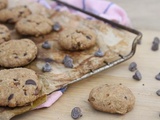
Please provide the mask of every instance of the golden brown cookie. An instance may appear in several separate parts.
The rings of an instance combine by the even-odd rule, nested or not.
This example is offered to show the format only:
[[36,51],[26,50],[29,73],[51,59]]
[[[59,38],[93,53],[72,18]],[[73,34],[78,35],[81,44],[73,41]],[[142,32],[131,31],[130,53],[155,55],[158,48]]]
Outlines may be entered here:
[[109,85],[105,84],[95,88],[90,92],[89,99],[88,99],[92,107],[97,110],[105,112],[112,113],[124,114],[132,110],[134,106],[135,102],[135,98],[133,94],[130,89],[122,85]]
[[16,26],[16,30],[19,31],[17,32],[23,35],[30,35],[37,36],[46,34],[50,32],[51,32],[53,24],[51,20],[43,16],[34,14],[29,16],[25,18],[24,18],[17,22]]
[[0,11],[0,17],[1,15],[0,19],[0,22],[15,23],[22,18],[23,18],[31,14],[31,11],[25,6],[19,6],[12,8],[8,9],[4,9]]
[[28,39],[22,39],[18,40],[11,40],[7,42],[5,42],[1,44],[0,45],[0,66],[7,67],[18,67],[23,66],[28,64],[33,60],[34,60],[37,54],[37,45],[36,47],[35,43]]
[[8,3],[8,0],[0,0],[0,10],[1,10],[7,7]]
[[9,40],[10,38],[10,32],[8,28],[4,25],[0,24],[0,44],[4,42]]
[[41,92],[42,86],[41,87],[41,82],[39,81],[37,76],[34,71],[29,69],[23,68],[13,68],[15,69],[1,70],[0,73],[0,106],[8,106],[10,107],[23,106],[32,102],[38,98]]
[[58,43],[59,41],[60,46],[64,49],[73,51],[80,50],[84,50],[89,48],[95,45],[96,41],[96,36],[95,32],[90,29],[86,27],[74,27],[76,28],[71,28],[65,29],[65,30],[61,32],[60,37]]

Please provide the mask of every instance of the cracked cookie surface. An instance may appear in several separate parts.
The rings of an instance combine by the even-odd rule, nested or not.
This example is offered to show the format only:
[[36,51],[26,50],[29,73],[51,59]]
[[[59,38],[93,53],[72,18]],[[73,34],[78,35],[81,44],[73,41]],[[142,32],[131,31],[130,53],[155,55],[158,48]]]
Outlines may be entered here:
[[51,20],[43,16],[34,14],[29,16],[25,18],[24,18],[17,22],[16,26],[16,30],[19,31],[17,32],[23,35],[31,35],[35,36],[44,35],[50,32],[51,32],[53,24]]
[[18,67],[23,66],[28,64],[36,57],[37,53],[37,47],[33,41],[29,39],[22,39],[18,40],[11,40],[7,42],[2,43],[1,45],[0,43],[0,66],[7,67]]
[[0,20],[2,22],[11,23],[15,23],[21,19],[26,17],[31,14],[31,11],[26,7],[28,6],[19,6],[12,8],[8,9],[4,9],[0,11],[0,17],[1,15]]
[[64,49],[73,51],[78,50],[84,50],[89,48],[95,45],[96,43],[96,34],[90,29],[86,27],[77,27],[73,28],[70,28],[66,29],[60,33],[60,37],[58,43],[59,41],[60,46]]
[[8,28],[4,25],[0,24],[0,44],[4,42],[9,40],[10,38],[10,32]]
[[0,0],[0,10],[1,10],[7,7],[8,3],[8,0]]
[[0,106],[7,106],[11,107],[22,106],[26,105],[32,102],[38,98],[41,92],[42,87],[41,86],[41,82],[39,81],[37,76],[34,71],[29,69],[23,68],[13,68],[15,69],[1,70],[0,73],[0,94],[1,92],[0,97]]

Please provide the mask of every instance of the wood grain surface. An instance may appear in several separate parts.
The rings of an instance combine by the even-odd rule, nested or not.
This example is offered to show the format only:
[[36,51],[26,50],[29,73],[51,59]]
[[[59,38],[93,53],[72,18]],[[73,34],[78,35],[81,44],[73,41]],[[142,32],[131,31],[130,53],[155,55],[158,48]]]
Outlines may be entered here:
[[[140,0],[142,1],[136,0],[132,1],[124,0],[123,1],[117,0],[112,0],[122,6],[128,13],[135,28],[136,28],[143,33],[142,44],[137,46],[137,50],[135,55],[129,60],[119,65],[95,75],[82,81],[76,83],[69,86],[67,90],[61,98],[53,105],[49,108],[39,110],[31,111],[22,115],[19,115],[11,120],[72,120],[71,115],[71,109],[77,106],[81,108],[83,115],[79,120],[160,120],[159,113],[160,115],[160,97],[156,95],[156,91],[160,88],[160,81],[155,80],[155,75],[160,72],[160,51],[153,52],[151,49],[152,42],[154,37],[156,36],[160,37],[160,23],[159,25],[160,15],[158,15],[160,8],[160,0]],[[134,109],[130,112],[124,115],[118,115],[105,113],[94,110],[89,104],[88,100],[88,96],[91,89],[99,85],[104,84],[118,84],[121,83],[131,89],[134,94],[136,98],[136,103]],[[141,81],[137,81],[132,79],[134,72],[130,72],[128,69],[128,65],[134,60],[138,65],[138,70],[142,73],[142,77],[143,77]]]

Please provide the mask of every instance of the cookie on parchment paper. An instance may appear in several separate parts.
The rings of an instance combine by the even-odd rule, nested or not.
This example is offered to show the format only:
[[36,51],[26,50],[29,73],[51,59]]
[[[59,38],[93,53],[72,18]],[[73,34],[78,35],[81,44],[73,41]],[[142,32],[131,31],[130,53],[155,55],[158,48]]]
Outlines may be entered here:
[[1,10],[7,7],[8,3],[8,0],[0,0],[0,10]]
[[4,25],[0,24],[0,44],[4,42],[9,40],[10,38],[10,32],[8,28]]
[[0,22],[7,23],[15,23],[22,18],[24,18],[31,14],[31,12],[28,8],[27,6],[17,6],[17,7],[6,9],[4,9],[0,11],[0,17],[1,15],[0,20]]
[[40,96],[42,87],[41,82],[39,81],[37,76],[35,72],[32,70],[25,68],[16,68],[12,69],[5,69],[0,71],[0,106],[7,106],[11,107],[22,106],[26,105],[32,102],[38,98]]
[[18,67],[23,66],[28,64],[35,59],[35,58],[37,54],[37,47],[33,41],[29,39],[21,39],[19,40],[11,40],[7,42],[5,42],[1,44],[0,45],[0,66],[6,67],[9,68],[14,67]]
[[44,35],[50,32],[51,32],[53,24],[53,22],[49,19],[46,17],[40,15],[34,14],[29,16],[28,16],[25,18],[24,18],[17,22],[16,26],[15,27],[18,32],[19,33],[23,35],[28,35],[37,36]]
[[96,33],[92,30],[86,27],[82,27],[78,26],[74,28],[70,28],[66,29],[60,33],[60,37],[58,43],[59,41],[60,46],[64,49],[73,51],[78,50],[84,50],[94,46],[96,43]]

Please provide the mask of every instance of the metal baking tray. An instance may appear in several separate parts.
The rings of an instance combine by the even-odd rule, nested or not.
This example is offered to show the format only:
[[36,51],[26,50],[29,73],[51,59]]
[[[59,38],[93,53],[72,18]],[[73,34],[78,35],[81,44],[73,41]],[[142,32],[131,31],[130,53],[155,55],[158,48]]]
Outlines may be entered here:
[[137,45],[138,44],[141,42],[142,34],[142,33],[137,30],[127,27],[117,23],[101,17],[95,14],[88,12],[76,7],[61,1],[57,0],[52,0],[58,3],[56,4],[59,4],[67,7],[77,11],[81,12],[94,18],[98,20],[102,21],[111,25],[118,29],[121,29],[131,33],[135,35],[136,35],[134,39],[133,38],[132,47],[130,53],[124,56],[119,54],[120,58],[115,60],[108,63],[104,66],[88,73],[77,79],[73,80],[70,82],[66,84],[64,84],[62,88],[67,86],[71,84],[79,81],[89,77],[102,71],[110,68],[119,64],[128,60],[129,59],[135,54]]

